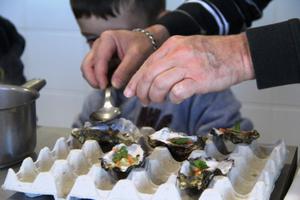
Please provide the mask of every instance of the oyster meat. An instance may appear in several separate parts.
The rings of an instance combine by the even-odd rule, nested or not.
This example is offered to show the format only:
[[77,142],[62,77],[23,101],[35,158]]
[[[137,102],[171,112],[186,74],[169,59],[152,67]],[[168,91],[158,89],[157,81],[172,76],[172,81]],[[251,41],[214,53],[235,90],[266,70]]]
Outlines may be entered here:
[[124,144],[119,144],[115,146],[114,146],[112,150],[106,154],[101,159],[101,164],[104,169],[108,171],[111,175],[117,179],[122,179],[127,177],[130,172],[133,168],[137,168],[143,166],[145,159],[145,154],[143,150],[139,144],[132,144],[128,146]]
[[226,159],[219,162],[213,158],[209,157],[199,156],[201,157],[191,158],[185,161],[184,161],[178,174],[177,180],[177,184],[180,189],[187,191],[191,195],[198,195],[209,186],[210,182],[213,180],[214,176],[226,176],[233,167],[234,161],[230,159]]
[[122,143],[129,145],[133,143],[137,142],[140,136],[138,128],[130,121],[123,118],[119,118],[108,123],[102,123],[94,124],[86,123],[83,128],[74,128],[70,134],[75,138],[82,144],[87,140],[97,140],[103,152],[107,152],[111,150],[113,146]]
[[168,128],[164,128],[152,134],[148,137],[148,142],[152,148],[154,148],[158,146],[164,146],[168,148],[174,159],[180,162],[187,159],[187,158],[193,150],[198,149],[203,149],[205,145],[205,139],[201,137],[195,136],[189,136],[184,133],[176,132],[174,132]]

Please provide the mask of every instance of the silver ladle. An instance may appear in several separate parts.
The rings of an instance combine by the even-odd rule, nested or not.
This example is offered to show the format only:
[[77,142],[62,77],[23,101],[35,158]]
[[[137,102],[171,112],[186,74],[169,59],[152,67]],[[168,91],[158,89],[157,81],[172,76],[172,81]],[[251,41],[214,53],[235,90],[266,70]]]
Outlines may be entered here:
[[116,55],[114,55],[114,56],[109,63],[108,77],[109,83],[108,87],[105,89],[105,93],[104,102],[103,106],[96,111],[94,112],[90,115],[90,119],[93,121],[100,122],[106,122],[116,118],[117,117],[122,113],[118,107],[114,107],[112,103],[111,92],[112,88],[110,80],[115,70],[120,63],[120,61]]
[[99,110],[94,112],[90,115],[90,119],[93,121],[106,122],[111,120],[115,118],[121,114],[121,112],[119,108],[112,105],[111,98],[111,88],[113,87],[107,87],[105,90],[105,94],[104,105]]

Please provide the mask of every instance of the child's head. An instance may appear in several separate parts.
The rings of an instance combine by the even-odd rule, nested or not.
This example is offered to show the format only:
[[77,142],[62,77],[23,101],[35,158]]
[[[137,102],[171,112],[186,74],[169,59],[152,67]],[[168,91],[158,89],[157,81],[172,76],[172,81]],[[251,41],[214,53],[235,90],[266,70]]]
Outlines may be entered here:
[[144,28],[152,24],[158,17],[161,14],[165,11],[165,0],[70,0],[72,9],[80,28],[82,33],[86,38],[88,43],[91,45],[96,38],[101,35],[101,33],[107,30],[122,29],[126,29],[131,30],[135,28]]

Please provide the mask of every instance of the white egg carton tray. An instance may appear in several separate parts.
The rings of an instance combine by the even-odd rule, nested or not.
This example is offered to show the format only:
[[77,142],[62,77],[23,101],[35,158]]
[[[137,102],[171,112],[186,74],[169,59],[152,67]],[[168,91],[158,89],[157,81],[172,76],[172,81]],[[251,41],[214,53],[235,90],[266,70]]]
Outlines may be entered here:
[[[88,140],[84,144],[80,149],[72,149],[67,143],[66,138],[59,138],[56,143],[52,151],[48,147],[44,147],[40,152],[38,157],[35,162],[29,157],[24,160],[17,174],[13,169],[9,169],[2,189],[25,193],[27,196],[32,197],[43,195],[52,195],[55,200],[87,199],[106,200],[171,200],[192,199],[187,194],[181,191],[177,186],[177,174],[181,164],[173,159],[167,148],[163,147],[159,147],[154,149],[147,159],[146,164],[144,168],[134,169],[129,175],[127,179],[120,180],[116,182],[112,178],[101,166],[99,158],[103,155],[101,149],[96,141]],[[271,146],[262,148],[256,144],[250,146],[246,145],[237,145],[233,152],[228,156],[234,160],[234,166],[227,177],[217,175],[197,200],[232,200],[236,199],[261,200],[269,199],[271,193],[275,182],[284,164],[287,153],[286,147],[283,141],[279,141]],[[213,143],[207,143],[205,151],[197,150],[192,152],[191,157],[202,155],[206,155],[220,158],[224,156],[219,153]],[[265,149],[269,149],[267,153]]]

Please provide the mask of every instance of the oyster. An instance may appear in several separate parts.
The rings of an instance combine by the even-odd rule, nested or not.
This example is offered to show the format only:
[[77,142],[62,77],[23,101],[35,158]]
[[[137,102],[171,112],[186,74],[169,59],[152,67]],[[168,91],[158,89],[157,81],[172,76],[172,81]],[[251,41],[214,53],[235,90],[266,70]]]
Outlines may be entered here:
[[201,137],[195,136],[189,136],[183,133],[171,131],[169,128],[164,128],[152,134],[148,137],[148,142],[152,148],[154,148],[158,146],[165,146],[168,148],[174,159],[180,162],[187,159],[187,158],[193,150],[198,149],[203,149],[205,145],[205,139]]
[[244,131],[240,130],[240,127],[238,122],[233,128],[220,128],[218,129],[214,128],[211,130],[209,135],[212,140],[217,148],[219,152],[220,152],[225,155],[229,154],[235,148],[235,144],[251,144],[254,140],[258,139],[260,135],[259,134],[256,130],[248,131]]
[[145,154],[143,150],[139,144],[132,144],[128,146],[124,144],[119,144],[115,146],[114,146],[112,150],[106,154],[101,159],[101,166],[107,171],[114,177],[117,179],[122,179],[126,178],[132,169],[135,168],[143,166],[145,159]]
[[201,157],[191,158],[183,162],[183,163],[177,177],[177,184],[180,189],[187,191],[191,195],[197,195],[207,188],[212,180],[213,180],[214,176],[226,176],[233,167],[234,161],[230,159],[227,159],[219,162],[214,159],[215,158],[200,156]]
[[140,136],[138,128],[130,121],[123,118],[119,118],[108,123],[102,123],[94,124],[86,123],[83,128],[74,128],[70,134],[75,138],[82,144],[87,140],[97,140],[101,148],[105,153],[111,150],[113,146],[122,143],[129,145],[133,143],[137,142]]
[[214,136],[219,137],[225,140],[228,140],[235,144],[243,143],[247,144],[251,144],[253,140],[254,140],[258,139],[260,135],[259,134],[256,130],[250,131],[244,131],[238,130],[231,128],[218,128],[220,129],[213,128],[210,133],[210,134]]

